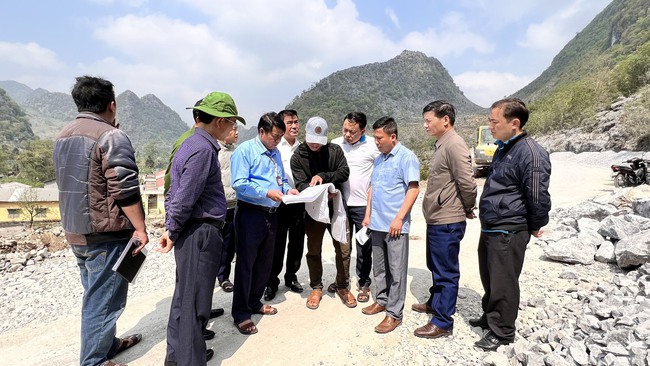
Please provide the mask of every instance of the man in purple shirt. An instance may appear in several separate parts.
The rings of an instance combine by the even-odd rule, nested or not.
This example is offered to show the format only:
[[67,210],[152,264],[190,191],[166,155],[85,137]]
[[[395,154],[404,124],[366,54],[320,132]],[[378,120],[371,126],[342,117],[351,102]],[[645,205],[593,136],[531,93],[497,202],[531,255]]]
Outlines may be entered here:
[[166,219],[166,229],[161,238],[159,252],[167,253],[175,246],[176,274],[176,286],[172,300],[167,332],[167,351],[165,365],[205,365],[215,352],[206,350],[203,331],[210,317],[212,296],[222,251],[223,239],[221,235],[227,208],[218,155],[220,148],[217,140],[224,140],[239,120],[245,123],[244,119],[237,115],[237,108],[229,94],[214,92],[207,95],[199,105],[192,108],[197,111],[195,133],[187,138],[174,157],[171,168],[171,186],[165,199]]

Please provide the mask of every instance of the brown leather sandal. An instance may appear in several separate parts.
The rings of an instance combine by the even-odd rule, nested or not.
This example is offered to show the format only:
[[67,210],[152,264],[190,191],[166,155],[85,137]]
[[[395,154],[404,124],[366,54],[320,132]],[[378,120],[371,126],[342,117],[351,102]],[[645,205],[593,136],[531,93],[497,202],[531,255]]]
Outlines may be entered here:
[[248,319],[239,323],[235,323],[235,325],[238,330],[241,334],[248,335],[257,334],[258,330],[252,320]]
[[357,296],[357,301],[360,302],[364,303],[369,301],[370,297],[370,288],[368,287],[361,287],[359,292]]
[[357,306],[357,302],[354,296],[347,288],[337,288],[336,292],[339,296],[344,304],[349,308],[353,308]]
[[310,309],[314,310],[318,308],[321,300],[322,298],[322,290],[318,289],[313,289],[308,298],[306,304],[306,306]]
[[264,304],[256,313],[256,314],[269,315],[274,315],[278,313],[277,308],[275,308],[267,304]]

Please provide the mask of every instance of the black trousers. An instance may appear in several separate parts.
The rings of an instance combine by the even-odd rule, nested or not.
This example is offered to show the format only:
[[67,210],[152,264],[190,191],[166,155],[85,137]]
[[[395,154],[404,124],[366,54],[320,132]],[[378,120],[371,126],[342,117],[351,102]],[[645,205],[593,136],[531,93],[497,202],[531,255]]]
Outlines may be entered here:
[[481,280],[485,293],[482,299],[482,308],[490,329],[499,337],[512,340],[515,336],[515,322],[517,318],[520,299],[519,276],[522,270],[527,245],[530,240],[530,233],[526,231],[505,234],[496,232],[481,233],[478,247],[479,269]]
[[174,252],[176,264],[176,284],[172,300],[167,330],[167,348],[166,361],[173,362],[179,365],[206,365],[206,345],[202,333],[206,326],[209,319],[216,276],[222,250],[222,241],[220,229],[207,223],[190,222],[174,244]]
[[370,276],[372,268],[372,246],[370,242],[366,243],[366,245],[361,245],[354,237],[354,233],[358,232],[362,228],[362,224],[365,214],[366,206],[347,206],[347,215],[351,245],[352,248],[352,243],[356,244],[356,273],[359,279],[358,284],[359,288],[364,287],[369,287],[372,281]]
[[251,318],[253,313],[258,311],[263,305],[261,301],[271,270],[277,223],[277,213],[271,213],[265,212],[248,205],[238,205],[235,214],[235,223],[237,239],[235,274],[232,308],[232,315],[236,324]]
[[[286,262],[284,278],[286,284],[298,279],[296,274],[300,267],[304,250],[304,244],[305,230],[304,226],[305,218],[305,205],[300,203],[285,205],[283,202],[279,207],[277,213],[277,229],[274,249],[272,269],[267,286],[277,290],[280,283],[279,276],[282,270],[286,246]],[[287,241],[287,232],[288,234],[288,244]]]
[[231,208],[227,210],[224,228],[221,230],[223,239],[223,247],[221,261],[217,275],[217,279],[220,284],[225,280],[230,280],[231,268],[235,253],[236,247],[236,235],[234,221],[235,208]]

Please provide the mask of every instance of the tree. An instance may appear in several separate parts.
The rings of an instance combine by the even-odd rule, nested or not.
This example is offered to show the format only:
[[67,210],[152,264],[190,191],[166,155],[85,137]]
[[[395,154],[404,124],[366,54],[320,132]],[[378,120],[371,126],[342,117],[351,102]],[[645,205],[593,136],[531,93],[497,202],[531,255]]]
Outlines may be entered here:
[[616,66],[615,71],[615,80],[617,88],[623,95],[628,96],[634,93],[642,87],[650,82],[650,43],[646,43],[639,48]]
[[38,194],[36,189],[32,188],[25,188],[21,194],[19,203],[24,215],[25,215],[29,222],[29,228],[32,228],[35,217],[41,213],[45,208],[40,205],[38,199]]
[[43,182],[51,180],[55,178],[55,174],[53,160],[53,140],[36,140],[29,143],[25,149],[18,155],[19,177],[28,184],[42,186]]

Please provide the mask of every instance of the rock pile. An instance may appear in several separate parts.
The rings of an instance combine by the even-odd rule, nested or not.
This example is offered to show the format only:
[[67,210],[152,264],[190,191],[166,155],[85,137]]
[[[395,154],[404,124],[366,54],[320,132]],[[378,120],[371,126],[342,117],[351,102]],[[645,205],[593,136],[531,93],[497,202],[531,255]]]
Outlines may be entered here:
[[597,152],[611,150],[617,151],[624,150],[635,150],[638,148],[637,143],[624,128],[624,124],[621,123],[625,115],[625,105],[639,98],[639,95],[634,95],[627,98],[621,97],[606,110],[597,113],[595,117],[595,126],[588,130],[582,127],[558,132],[543,136],[536,136],[536,140],[549,152],[568,151],[577,153],[586,152]]
[[[650,364],[650,268],[650,262],[625,274],[615,274],[612,283],[596,285],[589,291],[582,291],[570,287],[560,298],[561,306],[554,304],[546,305],[544,297],[534,297],[521,303],[522,308],[538,308],[536,317],[531,319],[519,318],[517,326],[519,336],[514,344],[499,348],[497,353],[488,356],[483,360],[482,365],[514,365],[518,364],[531,366],[590,365],[622,365],[645,366]],[[559,276],[569,281],[582,282],[574,272],[566,271]]]
[[592,283],[584,273],[587,266],[579,267],[580,271],[566,269],[558,276],[569,284],[565,291],[536,296],[522,300],[520,316],[517,322],[518,336],[514,344],[502,348],[482,361],[482,365],[538,365],[542,366],[579,365],[623,365],[648,366],[650,362],[650,187],[635,187],[621,190],[605,197],[592,199],[568,209],[554,210],[547,232],[536,243],[542,246],[545,258],[570,264],[593,265],[597,262],[609,263],[613,276],[611,282]]
[[542,240],[538,241],[544,245],[544,254],[547,259],[568,263],[589,265],[596,261],[607,263],[616,263],[620,269],[632,269],[650,261],[650,186],[640,186],[620,190],[608,196],[587,201],[568,209],[557,209],[552,214],[552,221]]
[[63,230],[60,225],[49,228],[40,228],[33,230],[28,230],[24,228],[5,231],[10,232],[10,235],[3,235],[0,245],[0,274],[5,272],[9,273],[24,270],[34,270],[29,267],[53,256],[55,257],[64,256],[66,252],[60,250],[67,247],[64,240]]

